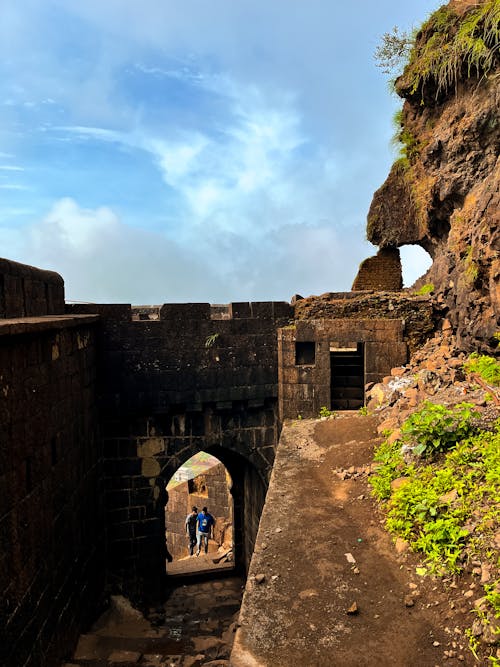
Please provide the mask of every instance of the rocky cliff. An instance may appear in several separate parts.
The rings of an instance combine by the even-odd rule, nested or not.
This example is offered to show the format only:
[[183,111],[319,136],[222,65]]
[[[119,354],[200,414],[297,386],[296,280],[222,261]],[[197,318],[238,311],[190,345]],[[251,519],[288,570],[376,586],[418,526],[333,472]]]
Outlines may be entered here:
[[422,246],[432,257],[434,263],[418,284],[434,283],[436,296],[454,329],[458,344],[465,349],[480,347],[486,350],[497,346],[493,334],[499,330],[500,293],[500,0],[473,2],[455,0],[434,13],[419,31],[403,74],[395,82],[396,91],[405,101],[399,118],[401,155],[392,168],[386,181],[375,194],[368,215],[367,234],[370,241],[381,248],[415,244]]

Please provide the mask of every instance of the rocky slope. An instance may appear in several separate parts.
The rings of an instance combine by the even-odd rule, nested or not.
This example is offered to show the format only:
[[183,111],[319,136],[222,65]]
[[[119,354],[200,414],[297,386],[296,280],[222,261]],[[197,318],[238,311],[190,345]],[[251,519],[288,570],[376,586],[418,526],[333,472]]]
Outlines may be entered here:
[[[461,543],[460,562],[455,571],[445,568],[439,577],[434,575],[434,590],[445,591],[449,598],[445,606],[447,627],[453,628],[461,646],[468,645],[470,650],[465,652],[465,664],[500,665],[500,562],[497,555],[500,545],[500,525],[498,509],[499,479],[494,486],[491,495],[485,492],[484,482],[478,485],[482,494],[479,505],[467,507],[468,492],[460,487],[460,477],[449,473],[446,488],[437,502],[437,512],[427,516],[420,529],[424,533],[438,527],[448,511],[453,512],[459,505],[464,511],[461,517],[467,534]],[[387,436],[386,443],[401,447],[405,420],[428,403],[452,409],[465,401],[475,411],[477,428],[491,434],[490,441],[491,455],[498,457],[494,434],[500,415],[500,387],[486,382],[476,373],[467,370],[467,357],[459,348],[450,323],[446,318],[441,329],[412,358],[406,366],[393,369],[390,375],[367,391],[367,412],[379,418],[378,432]],[[408,462],[411,467],[400,466],[395,470],[389,498],[381,504],[381,509],[387,521],[397,492],[405,482],[409,482],[418,476],[418,471],[431,464],[435,477],[442,475],[443,453],[432,456],[412,457]],[[422,546],[413,538],[406,541],[394,527],[392,531],[396,550],[402,554],[412,550],[421,557],[425,569],[428,564]],[[464,468],[466,474],[473,474],[474,467],[481,465],[482,455],[478,448],[477,453]],[[415,495],[414,507],[425,505],[428,491],[422,496]],[[454,648],[447,648],[444,659],[458,655]],[[444,539],[448,549],[452,548],[453,540],[448,534]],[[374,467],[382,465],[379,458]],[[408,507],[409,516],[414,511]],[[487,515],[488,520],[480,520]]]
[[[393,166],[387,180],[375,194],[368,215],[367,233],[369,241],[383,248],[417,243],[431,255],[434,263],[418,284],[434,283],[438,300],[443,302],[460,348],[471,349],[478,346],[485,350],[495,348],[493,334],[499,329],[500,297],[500,69],[499,33],[500,1],[492,0],[474,3],[456,0],[439,10],[422,26],[406,69],[395,85],[397,93],[405,100],[400,120],[401,157]],[[482,57],[470,52],[470,46],[484,51]]]

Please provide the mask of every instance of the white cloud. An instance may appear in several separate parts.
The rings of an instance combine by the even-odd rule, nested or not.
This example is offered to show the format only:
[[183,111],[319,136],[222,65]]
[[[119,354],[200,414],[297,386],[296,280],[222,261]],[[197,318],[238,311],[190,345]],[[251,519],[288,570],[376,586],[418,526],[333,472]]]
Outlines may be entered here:
[[205,137],[198,133],[194,133],[186,138],[185,142],[168,141],[160,138],[145,138],[142,143],[143,147],[152,153],[162,172],[165,182],[172,187],[176,187],[180,186],[185,178],[189,175],[199,171],[202,152],[210,145],[210,141]]
[[0,165],[0,171],[24,171],[24,168],[19,166],[11,165]]
[[81,208],[70,198],[65,198],[55,203],[40,225],[32,230],[33,240],[36,245],[40,247],[50,239],[58,245],[58,251],[82,257],[91,256],[99,245],[115,237],[120,227],[119,220],[113,211],[106,207],[100,207],[94,210]]
[[[200,257],[170,241],[160,234],[153,234],[125,226],[116,213],[108,208],[102,207],[95,209],[82,208],[73,199],[65,198],[55,203],[44,219],[32,226],[25,234],[26,241],[23,252],[23,261],[29,261],[45,268],[51,268],[61,273],[66,281],[66,296],[70,299],[96,301],[121,301],[137,303],[148,303],[172,300],[190,300],[190,292],[200,293],[208,278],[213,287],[217,286],[217,279],[204,264]],[[190,276],[190,282],[186,281],[186,271]]]
[[[302,187],[307,188],[309,165],[297,168],[295,152],[307,142],[301,131],[299,114],[291,105],[291,98],[285,97],[279,106],[270,106],[254,86],[248,87],[238,85],[226,76],[211,80],[208,85],[211,90],[226,95],[226,115],[223,126],[215,132],[187,131],[180,124],[165,128],[162,134],[154,134],[151,129],[137,126],[127,132],[98,127],[72,126],[54,128],[59,131],[81,139],[116,143],[128,148],[147,152],[158,169],[165,183],[174,190],[184,209],[180,232],[181,236],[190,228],[210,224],[213,229],[242,232],[245,228],[255,233],[255,214],[259,217],[257,228],[264,230],[281,224],[281,220],[275,219],[273,209],[289,204],[300,190],[298,180],[303,180]],[[296,201],[293,206],[297,216],[299,212]],[[320,173],[317,188],[321,186],[322,178]]]
[[[57,271],[65,278],[67,299],[108,302],[157,303],[176,301],[196,301],[225,302],[232,300],[288,299],[294,292],[319,293],[332,289],[349,289],[360,260],[371,252],[353,242],[351,229],[336,230],[327,224],[310,227],[306,225],[285,225],[258,241],[230,233],[223,233],[216,237],[203,233],[191,244],[181,244],[166,238],[163,234],[146,232],[125,225],[115,211],[102,207],[94,209],[84,208],[72,199],[66,198],[56,202],[42,220],[18,232],[0,227],[0,243],[7,242],[14,251],[11,258]],[[342,254],[344,261],[332,267],[330,253],[324,250]]]
[[[371,62],[374,37],[401,20],[393,11],[423,13],[432,0],[423,0],[425,8],[388,0],[376,4],[365,2],[362,9],[316,0],[306,3],[277,0],[270,3],[259,0],[177,2],[150,0],[50,0],[49,4],[35,0],[4,0],[0,25],[0,58],[10,77],[3,77],[0,107],[2,162],[20,155],[38,179],[33,200],[23,194],[9,204],[14,207],[33,206],[41,219],[24,239],[12,232],[3,248],[12,249],[20,260],[50,266],[63,274],[74,298],[153,301],[168,299],[284,298],[297,290],[303,292],[348,289],[360,260],[374,252],[364,241],[364,219],[372,192],[384,179],[389,161],[390,114],[393,105]],[[153,234],[127,226],[123,220],[139,220],[140,211],[127,209],[134,196],[125,192],[123,208],[98,207],[109,200],[105,179],[83,179],[59,178],[63,169],[83,172],[88,161],[90,175],[95,157],[93,141],[109,144],[98,156],[119,181],[122,163],[142,165],[147,155],[166,187],[156,201],[145,201],[148,212],[159,207],[157,218],[168,217],[168,231]],[[27,185],[5,183],[0,190],[27,190]],[[41,207],[58,198],[45,216]],[[5,164],[5,174],[23,169]],[[93,202],[93,208],[83,207],[82,202]]]

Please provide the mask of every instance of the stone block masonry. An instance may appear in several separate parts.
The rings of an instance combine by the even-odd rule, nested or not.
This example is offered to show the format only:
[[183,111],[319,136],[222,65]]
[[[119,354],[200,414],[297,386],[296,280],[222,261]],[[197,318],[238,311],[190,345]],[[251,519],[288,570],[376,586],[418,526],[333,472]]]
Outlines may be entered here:
[[235,561],[245,568],[250,559],[279,433],[277,406],[278,391],[276,329],[292,320],[294,309],[287,303],[244,303],[212,307],[208,304],[164,304],[149,311],[145,306],[135,311],[128,305],[80,305],[67,308],[70,313],[98,313],[101,317],[99,344],[99,401],[103,448],[108,534],[108,569],[113,578],[122,582],[127,593],[136,599],[159,593],[165,572],[165,485],[180,465],[199,451],[207,451],[215,455],[226,467],[233,481]]
[[0,318],[28,317],[58,314],[64,314],[64,283],[62,277],[57,273],[36,268],[0,258]]
[[368,258],[361,263],[359,270],[352,287],[352,291],[373,290],[400,291],[403,287],[401,262],[399,248],[385,247],[379,250],[376,256]]
[[[349,371],[341,371],[347,374],[339,379],[342,385],[338,392],[346,397],[344,401],[346,408],[359,407],[364,404],[364,385],[390,373],[392,367],[407,363],[407,345],[403,338],[404,326],[400,319],[347,319],[341,318],[328,320],[323,319],[297,321],[295,325],[281,329],[278,334],[279,378],[279,408],[280,420],[300,417],[317,417],[322,408],[335,408],[333,394],[336,380],[332,356],[336,351],[346,355],[351,351],[359,353],[360,365],[359,371],[349,377]],[[311,346],[311,357],[304,359],[297,354],[303,345]]]
[[[294,307],[282,302],[242,302],[223,305],[197,304],[167,304],[135,307],[125,304],[63,306],[64,286],[59,275],[0,260],[0,580],[0,664],[4,667],[56,667],[92,614],[105,588],[121,592],[140,604],[160,598],[167,582],[165,527],[166,484],[181,464],[202,450],[217,456],[232,478],[235,565],[246,570],[252,555],[281,426],[279,413],[317,411],[331,394],[330,355],[348,349],[362,345],[365,354],[364,379],[378,381],[390,367],[406,360],[406,347],[417,347],[433,328],[432,306],[393,294],[347,293],[300,300]],[[348,389],[358,391],[360,369],[347,373]]]
[[90,620],[103,593],[104,582],[102,488],[97,431],[95,316],[0,319],[0,664],[4,667],[57,667],[62,655],[70,651],[82,627]]

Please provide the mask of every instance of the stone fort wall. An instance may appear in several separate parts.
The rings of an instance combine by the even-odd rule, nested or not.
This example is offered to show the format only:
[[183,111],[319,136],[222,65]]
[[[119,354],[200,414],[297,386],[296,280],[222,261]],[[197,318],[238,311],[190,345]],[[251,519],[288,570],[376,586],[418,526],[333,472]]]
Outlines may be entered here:
[[294,311],[287,303],[265,302],[261,303],[238,303],[213,307],[208,304],[166,304],[152,308],[133,308],[129,305],[80,305],[68,307],[67,313],[96,313],[100,315],[98,376],[101,434],[102,438],[108,557],[107,568],[113,579],[123,582],[127,593],[134,598],[157,594],[165,571],[165,485],[180,465],[201,450],[214,454],[226,467],[233,481],[235,558],[245,568],[251,556],[279,434],[277,398],[278,392],[276,330],[290,321]]
[[57,273],[40,269],[0,258],[0,318],[11,318],[58,314],[64,313],[64,283],[62,277]]
[[[292,413],[300,407],[295,401],[326,378],[328,362],[322,355],[323,346],[338,339],[338,324],[325,333],[299,325],[294,335],[285,329],[300,317],[361,319],[360,304],[351,298],[349,315],[339,303],[303,300],[295,308],[283,302],[236,303],[220,306],[205,304],[166,304],[154,307],[132,307],[126,304],[64,306],[64,285],[59,275],[1,260],[0,265],[0,555],[0,663],[6,667],[53,667],[76,639],[107,584],[140,601],[160,595],[165,584],[165,526],[166,484],[180,465],[202,449],[214,455],[224,464],[232,480],[235,562],[242,568],[249,566],[279,435],[277,330],[284,328],[281,386]],[[295,342],[314,343],[318,354],[318,367],[304,383],[303,369],[296,369]],[[370,300],[368,318],[384,309],[379,298],[366,295],[359,298]],[[391,296],[386,309],[394,320],[402,317]],[[349,340],[358,340],[356,321],[349,323]],[[402,345],[400,329],[394,330],[398,344]]]
[[59,665],[62,656],[71,650],[81,629],[92,619],[104,588],[104,532],[102,498],[102,483],[97,426],[95,316],[63,316],[64,297],[62,280],[58,275],[2,261],[0,265],[0,489],[0,664],[4,667],[35,667]]

